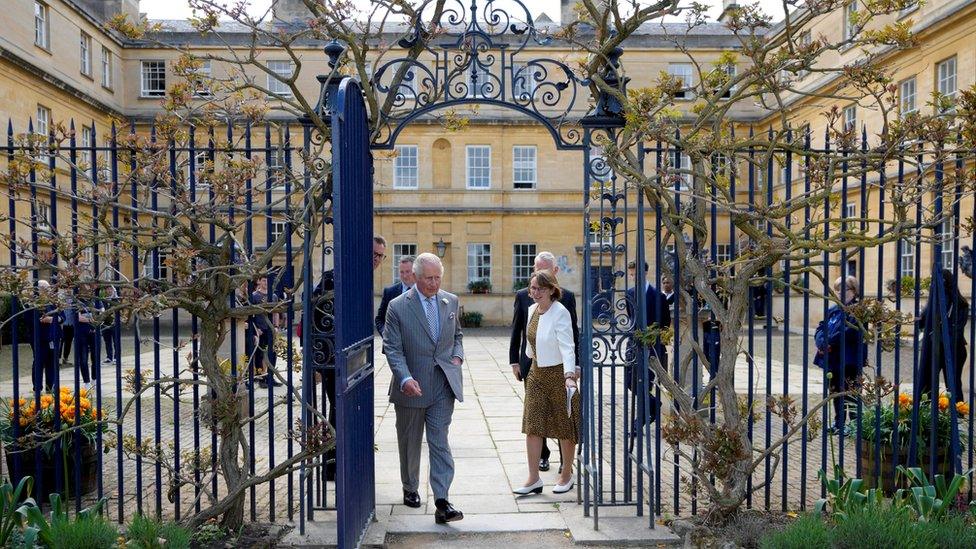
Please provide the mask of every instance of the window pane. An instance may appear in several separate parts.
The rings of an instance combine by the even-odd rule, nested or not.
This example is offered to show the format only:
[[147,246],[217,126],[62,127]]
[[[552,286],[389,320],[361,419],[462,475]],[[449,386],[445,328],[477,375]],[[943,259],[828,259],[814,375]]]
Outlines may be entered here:
[[107,48],[103,46],[102,49],[102,86],[108,88],[112,88],[112,74],[111,51]]
[[513,97],[516,101],[525,102],[530,100],[535,90],[536,84],[534,77],[535,70],[530,66],[523,63],[514,63],[512,71],[512,81]]
[[944,61],[938,65],[938,91],[942,94],[948,96],[953,96],[956,92],[957,88],[956,81],[956,59],[954,57]]
[[80,70],[83,75],[91,75],[91,37],[83,32],[80,34]]
[[40,2],[34,2],[34,18],[35,44],[45,48],[49,48],[49,23],[48,19],[49,13],[48,7],[44,4]]
[[[267,68],[282,78],[286,79],[291,78],[293,70],[291,61],[286,60],[280,61],[268,61]],[[287,84],[268,74],[268,83],[267,88],[272,93],[285,96],[291,96],[291,91]]]
[[468,282],[486,281],[490,282],[491,274],[491,245],[486,243],[468,244]]
[[165,61],[142,61],[142,86],[141,95],[144,97],[160,97],[165,96],[166,88]]
[[[694,84],[694,79],[693,66],[689,63],[673,63],[669,65],[669,74],[681,81],[682,88],[691,88]],[[676,98],[685,99],[690,99],[694,97],[694,93],[690,89],[679,91],[675,96]]]
[[902,82],[900,86],[900,108],[902,116],[916,111],[916,79],[913,77]]
[[482,146],[468,146],[466,150],[467,156],[467,188],[490,188],[491,172],[491,150],[490,146]]
[[534,260],[536,253],[536,244],[515,244],[513,247],[513,289],[518,289],[527,285],[534,268]]
[[513,149],[513,179],[514,187],[518,189],[530,189],[535,187],[536,181],[536,146],[515,146]]
[[394,159],[394,188],[409,188],[413,189],[418,187],[418,147],[415,145],[399,145],[395,147],[396,155]]
[[393,280],[396,282],[400,281],[399,274],[399,266],[401,258],[408,256],[416,257],[417,253],[417,244],[413,243],[393,243],[393,250],[392,258],[393,266]]

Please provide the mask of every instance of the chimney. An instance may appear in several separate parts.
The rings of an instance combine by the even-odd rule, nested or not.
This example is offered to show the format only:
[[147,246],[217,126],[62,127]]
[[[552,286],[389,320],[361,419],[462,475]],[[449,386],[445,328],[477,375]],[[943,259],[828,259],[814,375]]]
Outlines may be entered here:
[[566,26],[577,20],[576,14],[574,12],[574,7],[578,0],[560,0],[560,6],[561,12],[560,21],[560,25],[565,27]]
[[77,0],[81,7],[88,13],[98,19],[107,20],[120,13],[127,15],[131,21],[138,21],[140,16],[139,5],[140,0]]
[[302,0],[275,0],[273,6],[273,14],[275,19],[285,22],[304,21],[311,17],[311,12],[307,7]]
[[731,10],[739,9],[739,6],[736,0],[723,0],[723,10],[718,19],[719,22],[724,22],[728,19]]

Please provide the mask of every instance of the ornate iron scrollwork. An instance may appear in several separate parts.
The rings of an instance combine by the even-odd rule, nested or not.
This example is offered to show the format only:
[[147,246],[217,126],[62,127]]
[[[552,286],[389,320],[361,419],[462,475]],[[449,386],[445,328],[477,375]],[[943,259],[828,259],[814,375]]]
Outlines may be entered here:
[[[549,46],[554,38],[536,27],[531,12],[521,0],[506,0],[505,5],[516,5],[512,13],[502,8],[499,0],[489,0],[481,5],[474,0],[466,8],[462,0],[449,0],[442,14],[446,29],[443,42],[426,46],[419,58],[401,57],[386,61],[372,75],[372,84],[382,104],[389,100],[392,108],[381,116],[373,137],[373,148],[392,148],[398,134],[408,123],[435,110],[468,104],[492,105],[510,108],[532,117],[549,129],[559,149],[582,149],[582,132],[578,129],[579,117],[572,117],[581,89],[586,89],[588,83],[578,78],[567,64],[552,57],[535,57],[528,54],[525,48]],[[410,34],[398,42],[399,47],[408,49],[429,38],[428,30],[419,21],[425,20],[422,14]],[[430,6],[429,2],[420,8],[421,13]]]

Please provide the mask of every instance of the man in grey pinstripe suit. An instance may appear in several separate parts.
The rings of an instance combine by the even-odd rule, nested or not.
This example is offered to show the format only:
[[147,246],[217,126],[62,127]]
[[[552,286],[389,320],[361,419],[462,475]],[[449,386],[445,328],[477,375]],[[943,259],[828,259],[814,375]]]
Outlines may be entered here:
[[454,474],[454,464],[448,440],[448,432],[456,400],[463,401],[462,373],[461,366],[464,357],[457,296],[439,289],[444,266],[436,255],[425,253],[418,256],[413,266],[417,286],[390,302],[387,310],[383,341],[383,349],[393,374],[389,395],[395,408],[401,476],[405,506],[420,507],[419,488],[420,451],[425,428],[430,457],[430,482],[435,499],[435,522],[440,523],[462,520],[463,514],[452,506],[447,498]]

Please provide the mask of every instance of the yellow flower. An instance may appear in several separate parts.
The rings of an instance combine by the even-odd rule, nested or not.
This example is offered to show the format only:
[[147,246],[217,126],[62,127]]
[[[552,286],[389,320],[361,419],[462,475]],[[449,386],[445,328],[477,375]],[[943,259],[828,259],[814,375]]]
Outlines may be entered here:
[[89,399],[84,397],[79,399],[79,403],[82,410],[86,410],[90,408],[91,404]]
[[956,403],[956,410],[959,415],[968,415],[970,411],[970,406],[965,402],[961,401]]
[[43,394],[40,398],[41,408],[46,409],[50,407],[53,403],[54,399],[53,395],[47,394]]
[[938,404],[940,411],[944,411],[948,409],[949,405],[949,399],[947,395],[943,395],[939,397]]

